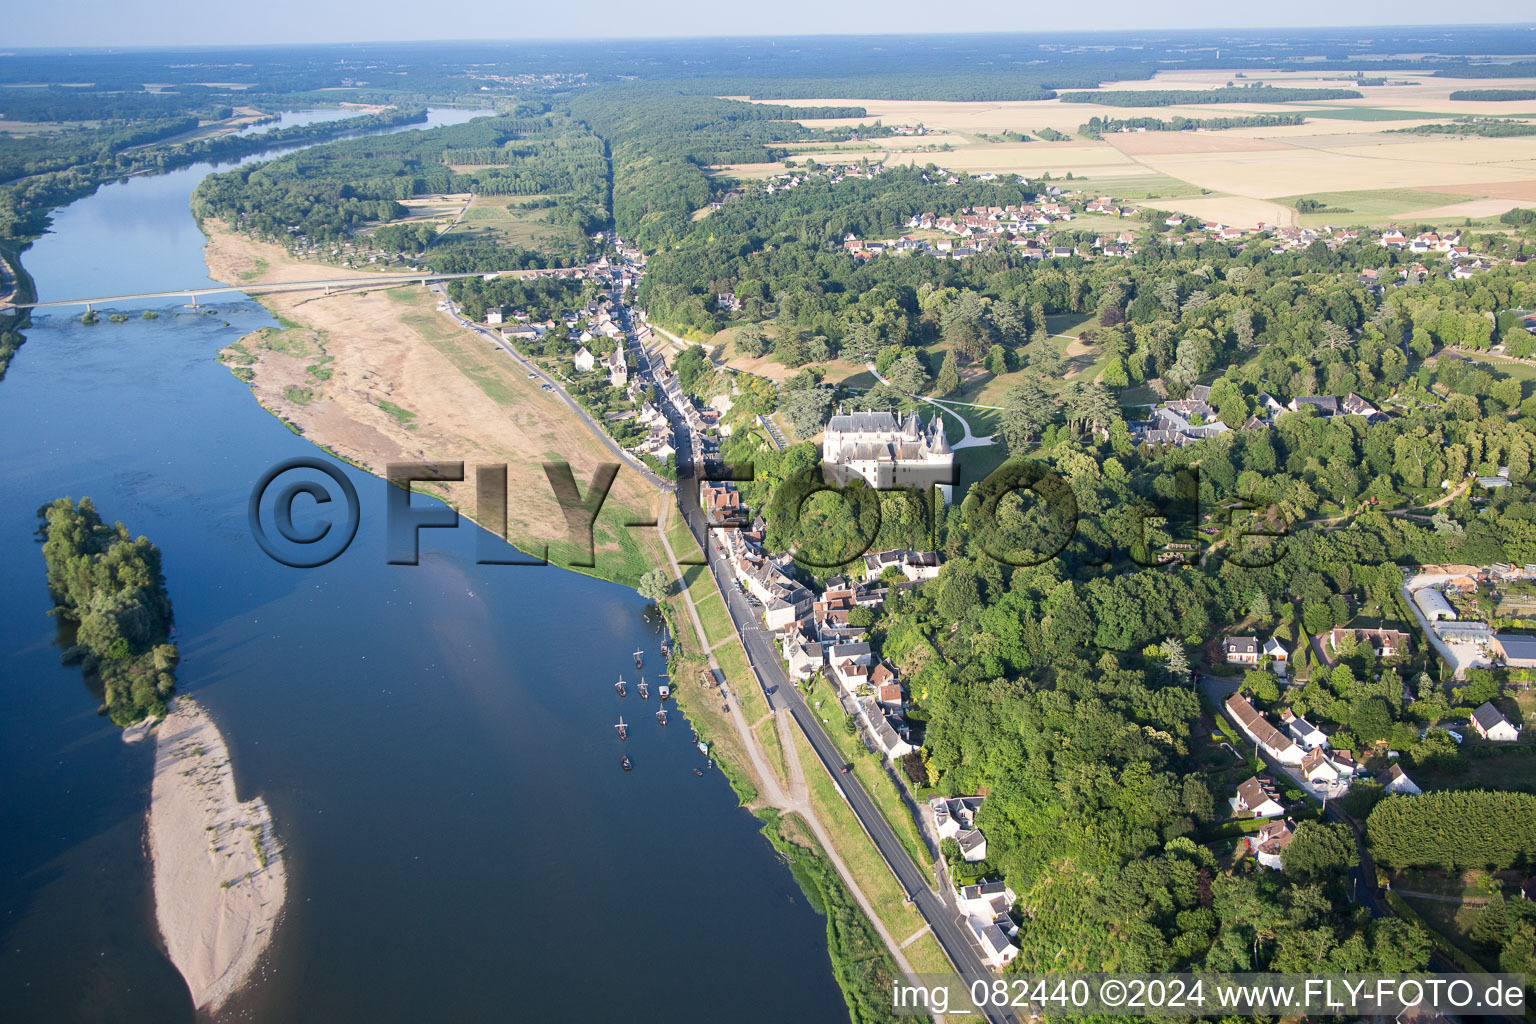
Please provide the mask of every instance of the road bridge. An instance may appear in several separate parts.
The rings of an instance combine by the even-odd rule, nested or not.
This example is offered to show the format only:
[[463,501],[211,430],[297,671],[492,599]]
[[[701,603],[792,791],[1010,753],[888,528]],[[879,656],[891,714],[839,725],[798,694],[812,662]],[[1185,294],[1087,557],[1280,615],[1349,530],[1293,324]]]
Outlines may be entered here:
[[31,309],[51,307],[84,306],[88,309],[142,300],[186,297],[195,308],[200,297],[233,293],[251,295],[290,291],[322,290],[326,293],[362,288],[391,287],[408,284],[421,284],[478,277],[489,280],[501,277],[527,277],[556,276],[582,268],[548,268],[542,269],[466,273],[376,274],[354,278],[343,278],[230,285],[203,285],[182,289],[26,303],[0,303],[0,309],[18,308]]

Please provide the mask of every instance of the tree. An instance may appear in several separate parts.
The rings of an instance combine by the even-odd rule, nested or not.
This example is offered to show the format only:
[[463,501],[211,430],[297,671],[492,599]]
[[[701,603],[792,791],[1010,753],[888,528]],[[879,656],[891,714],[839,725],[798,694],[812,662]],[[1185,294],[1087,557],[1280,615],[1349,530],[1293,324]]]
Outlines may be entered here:
[[1054,408],[1048,396],[1035,378],[1027,377],[1009,389],[1003,414],[1001,432],[1011,454],[1017,456],[1027,451],[1054,417]]
[[831,388],[811,387],[784,391],[780,408],[798,437],[807,438],[819,432],[827,421],[833,405],[834,392]]
[[1043,337],[1038,339],[1038,345],[1030,355],[1030,366],[1044,377],[1053,378],[1060,375],[1064,364],[1064,358],[1061,353],[1048,339]]
[[987,370],[995,375],[1000,375],[1009,371],[1007,351],[1002,345],[993,345],[988,352],[984,365]]
[[1161,644],[1167,659],[1165,668],[1173,685],[1182,686],[1187,685],[1190,679],[1191,670],[1189,660],[1181,642],[1173,638],[1166,638]]
[[640,596],[654,603],[659,603],[666,597],[670,590],[671,582],[668,575],[664,570],[657,568],[648,571],[641,576],[637,586],[637,590]]
[[736,350],[740,355],[752,358],[760,357],[766,350],[767,346],[766,341],[761,331],[753,328],[745,328],[736,336],[735,343]]
[[888,375],[888,380],[892,386],[909,395],[919,395],[924,393],[929,385],[929,375],[915,352],[906,350],[891,366]]
[[1470,934],[1471,940],[1489,950],[1497,950],[1503,945],[1508,928],[1508,922],[1506,902],[1502,891],[1496,889],[1488,899],[1473,925]]
[[1325,823],[1307,820],[1299,826],[1281,855],[1282,865],[1287,875],[1299,882],[1327,881],[1358,862],[1358,854],[1353,831],[1343,823]]
[[956,355],[954,351],[950,350],[945,355],[939,372],[934,382],[933,389],[933,394],[940,397],[952,394],[960,388],[961,383],[959,375]]

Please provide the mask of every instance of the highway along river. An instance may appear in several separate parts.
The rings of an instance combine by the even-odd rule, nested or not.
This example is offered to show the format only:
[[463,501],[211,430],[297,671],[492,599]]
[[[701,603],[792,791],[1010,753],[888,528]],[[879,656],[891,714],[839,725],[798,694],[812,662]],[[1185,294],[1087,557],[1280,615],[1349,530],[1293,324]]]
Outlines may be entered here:
[[[272,318],[256,303],[233,296],[212,315],[167,302],[154,319],[81,325],[77,310],[42,311],[0,388],[0,436],[5,437],[5,500],[0,505],[0,658],[0,1004],[8,1021],[189,1021],[192,1000],[160,947],[143,836],[154,745],[124,745],[75,667],[60,666],[34,512],[57,496],[92,497],[104,514],[161,545],[183,658],[178,677],[225,731],[241,796],[264,795],[287,851],[288,899],[263,969],[223,1015],[269,1021],[836,1021],[847,1017],[827,956],[825,927],[717,771],[699,779],[686,725],[662,728],[629,697],[621,709],[612,684],[642,646],[654,673],[658,649],[634,591],[557,569],[476,564],[474,527],[427,533],[418,567],[386,565],[382,482],[347,468],[364,506],[360,533],[348,552],[322,569],[294,570],[270,561],[250,539],[245,506],[254,482],[278,460],[322,453],[263,411],[214,353]],[[23,256],[43,300],[164,290],[208,280],[187,199],[210,165],[110,185],[56,213],[54,229]],[[621,710],[631,711],[626,774],[612,726]],[[433,110],[433,124],[466,119],[475,111]]]

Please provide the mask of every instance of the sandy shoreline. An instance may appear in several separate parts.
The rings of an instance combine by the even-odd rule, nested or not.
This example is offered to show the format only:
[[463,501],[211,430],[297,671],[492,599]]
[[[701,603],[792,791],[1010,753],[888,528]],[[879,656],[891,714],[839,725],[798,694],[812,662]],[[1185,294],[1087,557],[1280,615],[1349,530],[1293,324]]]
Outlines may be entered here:
[[215,1010],[247,980],[269,941],[286,894],[285,868],[268,808],[259,797],[242,803],[237,799],[227,747],[213,719],[186,696],[172,702],[170,714],[155,727],[156,750],[148,828],[157,918],[170,958],[186,980],[196,1008]]
[[[255,331],[221,353],[227,364],[249,372],[248,384],[260,404],[333,453],[381,477],[388,463],[431,459],[508,467],[507,537],[527,552],[566,539],[568,526],[541,467],[548,458],[569,462],[583,490],[599,465],[614,458],[557,397],[541,390],[514,362],[473,333],[454,326],[436,310],[436,296],[417,285],[403,289],[382,272],[378,289],[326,295],[311,291],[262,294],[261,303],[296,328]],[[358,277],[359,271],[294,259],[277,245],[257,241],[209,221],[204,258],[211,277],[233,284]],[[661,499],[634,474],[625,472],[618,476],[605,507],[654,513]],[[473,517],[477,506],[472,469],[464,482],[417,486]],[[597,558],[619,554],[616,540],[597,543]]]

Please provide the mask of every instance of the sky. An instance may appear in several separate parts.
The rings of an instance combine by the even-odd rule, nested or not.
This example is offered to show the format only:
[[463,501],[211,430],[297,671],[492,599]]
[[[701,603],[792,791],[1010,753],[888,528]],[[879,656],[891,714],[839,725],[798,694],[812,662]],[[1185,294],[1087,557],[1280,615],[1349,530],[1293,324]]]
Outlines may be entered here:
[[1403,0],[1363,6],[1328,0],[1291,0],[1282,4],[1246,4],[1223,0],[1163,0],[1095,0],[1091,3],[941,2],[934,0],[640,0],[578,0],[574,3],[520,0],[460,0],[428,5],[416,0],[257,0],[240,4],[222,0],[66,0],[62,3],[19,2],[10,8],[0,49],[35,47],[129,46],[458,40],[608,38],[974,32],[1353,26],[1361,23],[1402,25],[1531,22],[1536,16],[1529,0],[1481,0],[1469,5],[1446,4],[1443,0]]

